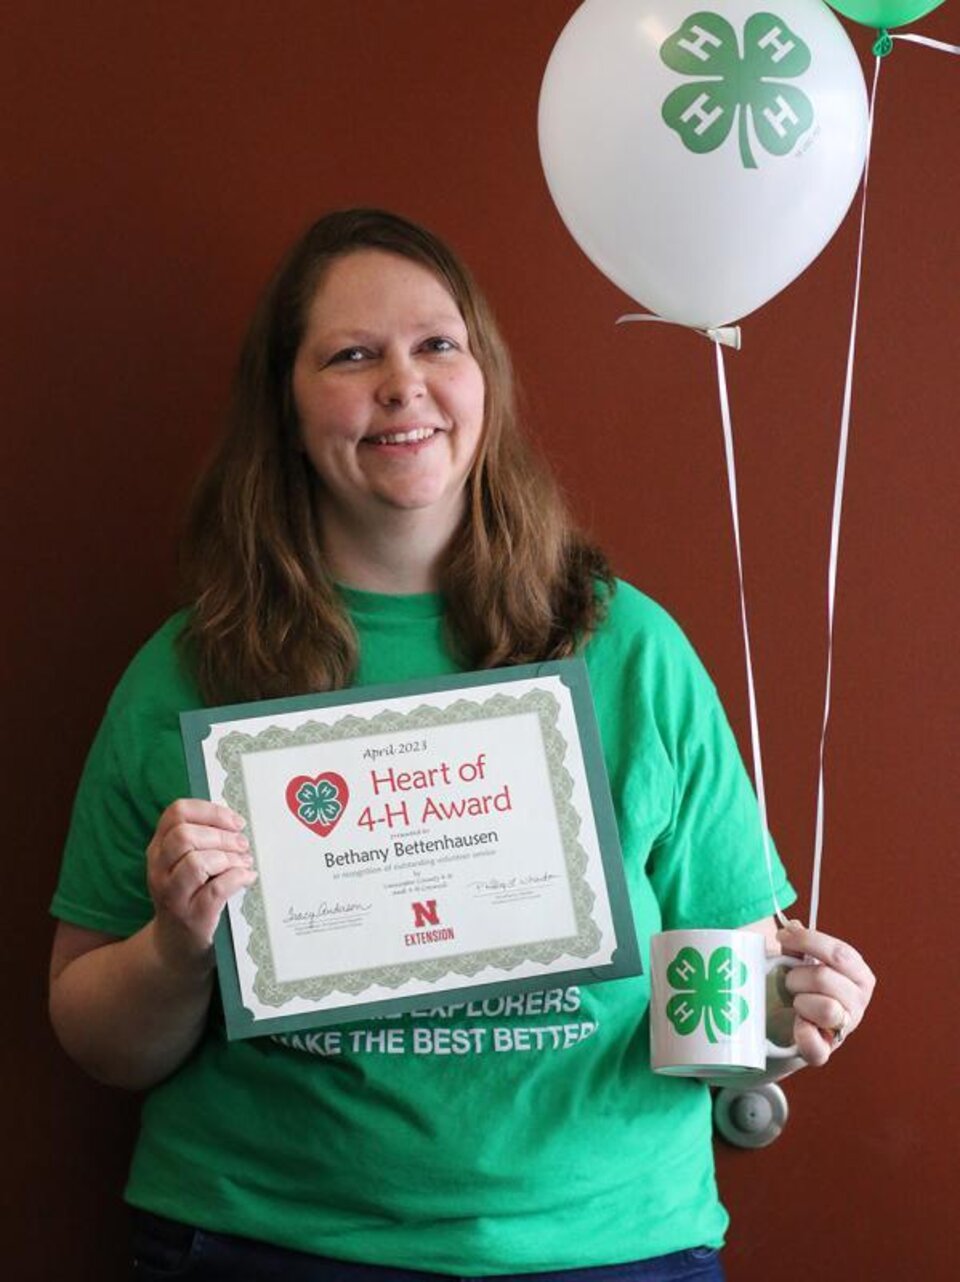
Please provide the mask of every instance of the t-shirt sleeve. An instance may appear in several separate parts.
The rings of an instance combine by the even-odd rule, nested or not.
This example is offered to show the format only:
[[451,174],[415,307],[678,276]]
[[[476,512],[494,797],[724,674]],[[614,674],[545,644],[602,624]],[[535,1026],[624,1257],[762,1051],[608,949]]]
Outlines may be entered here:
[[771,915],[775,898],[782,908],[796,899],[771,838],[769,842],[770,869],[768,873],[757,799],[714,684],[684,632],[661,607],[628,584],[620,583],[610,600],[607,618],[587,654],[628,870],[636,856],[659,906],[662,928],[738,927]]
[[179,730],[179,710],[199,704],[198,696],[181,669],[173,641],[177,629],[169,624],[137,656],[117,687],[88,755],[76,796],[58,884],[50,907],[54,916],[77,925],[126,937],[135,932],[154,916],[146,881],[146,850],[163,809],[178,797],[188,795],[187,775]]
[[719,926],[738,927],[771,915],[777,902],[782,908],[796,899],[771,836],[765,852],[758,803],[732,732],[712,685],[701,693],[702,709],[677,753],[672,822],[652,848],[648,871],[667,929]]
[[116,726],[109,711],[91,748],[75,800],[59,881],[51,906],[53,915],[78,925],[123,936],[133,934],[152,917],[151,903],[146,885],[146,849],[154,829],[136,803],[136,788],[131,786],[118,751]]

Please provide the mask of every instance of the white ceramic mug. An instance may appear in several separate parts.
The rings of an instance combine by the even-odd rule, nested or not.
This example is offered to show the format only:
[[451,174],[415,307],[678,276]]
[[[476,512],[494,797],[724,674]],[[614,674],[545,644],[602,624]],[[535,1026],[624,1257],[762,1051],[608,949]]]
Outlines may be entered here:
[[662,1074],[699,1077],[720,1077],[727,1073],[765,1070],[767,1058],[787,1058],[798,1054],[796,1046],[778,1046],[766,1037],[766,978],[773,968],[800,965],[802,959],[786,956],[767,957],[764,935],[753,931],[725,929],[693,929],[662,932],[651,937],[651,1049],[653,1070]]

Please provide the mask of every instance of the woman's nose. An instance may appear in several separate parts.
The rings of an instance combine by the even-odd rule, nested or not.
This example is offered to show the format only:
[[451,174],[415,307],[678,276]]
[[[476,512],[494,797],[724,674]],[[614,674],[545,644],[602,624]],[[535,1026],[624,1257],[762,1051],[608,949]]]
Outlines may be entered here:
[[382,369],[382,375],[377,391],[377,399],[385,406],[405,406],[423,394],[425,389],[423,377],[415,361],[406,355],[390,355],[385,359]]

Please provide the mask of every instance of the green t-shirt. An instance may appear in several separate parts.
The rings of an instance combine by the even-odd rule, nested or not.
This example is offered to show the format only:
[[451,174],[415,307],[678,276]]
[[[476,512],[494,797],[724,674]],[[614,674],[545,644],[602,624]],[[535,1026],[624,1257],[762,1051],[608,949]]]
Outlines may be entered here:
[[[184,1066],[148,1095],[127,1190],[129,1202],[162,1215],[337,1258],[470,1276],[597,1266],[722,1242],[727,1220],[714,1186],[709,1089],[694,1080],[655,1076],[649,1068],[648,979],[644,977],[500,997],[305,1033],[228,1043],[215,1006],[206,1037]],[[754,796],[713,686],[676,624],[649,599],[622,583],[585,651],[645,967],[650,935],[663,927],[744,925],[771,913],[771,897]],[[53,913],[75,924],[126,936],[153,916],[144,876],[144,851],[163,808],[189,791],[176,714],[202,702],[174,647],[183,618],[177,615],[154,636],[133,661],[112,699],[81,781]],[[343,591],[360,639],[359,686],[457,671],[444,645],[441,600],[434,596],[393,597]],[[794,897],[776,861],[776,894],[784,905]]]

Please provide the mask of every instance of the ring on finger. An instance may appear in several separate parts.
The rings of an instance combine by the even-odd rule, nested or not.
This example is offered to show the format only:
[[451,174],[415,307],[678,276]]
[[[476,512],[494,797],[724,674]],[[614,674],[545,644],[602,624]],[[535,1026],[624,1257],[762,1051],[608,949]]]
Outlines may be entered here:
[[845,1039],[850,1021],[850,1015],[846,1008],[842,1008],[842,1015],[839,1023],[828,1030],[832,1035],[832,1044],[831,1048],[835,1049],[841,1045]]

